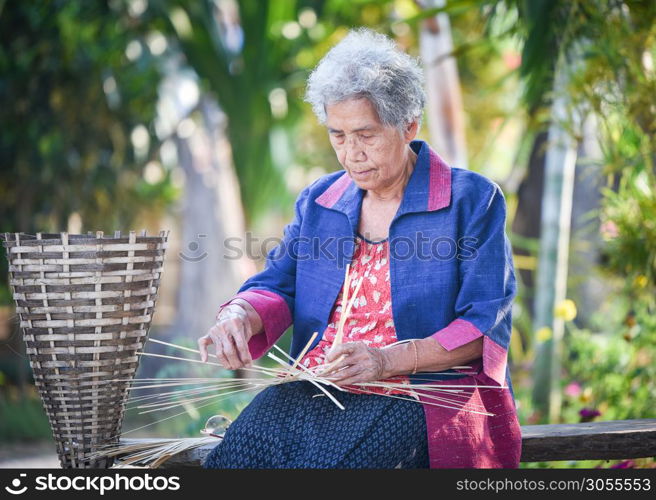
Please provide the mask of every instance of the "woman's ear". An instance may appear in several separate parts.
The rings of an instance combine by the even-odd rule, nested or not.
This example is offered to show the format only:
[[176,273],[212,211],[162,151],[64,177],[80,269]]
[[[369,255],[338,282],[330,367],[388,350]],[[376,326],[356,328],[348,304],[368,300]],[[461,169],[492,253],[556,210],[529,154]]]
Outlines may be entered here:
[[407,124],[404,131],[404,138],[407,143],[409,143],[416,138],[419,128],[419,120],[415,119]]

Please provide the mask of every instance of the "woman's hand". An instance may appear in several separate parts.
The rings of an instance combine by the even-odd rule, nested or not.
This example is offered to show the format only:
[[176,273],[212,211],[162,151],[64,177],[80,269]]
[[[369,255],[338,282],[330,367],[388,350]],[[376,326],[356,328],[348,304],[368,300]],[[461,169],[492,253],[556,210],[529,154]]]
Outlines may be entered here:
[[383,350],[370,347],[363,342],[350,342],[336,346],[326,357],[325,365],[331,365],[329,370],[320,374],[338,385],[349,385],[360,382],[368,382],[382,380],[389,377],[389,360],[387,354]]
[[481,337],[449,351],[444,348],[435,338],[430,337],[422,339],[415,339],[411,342],[387,346],[380,349],[372,348],[361,342],[351,342],[339,345],[326,356],[327,371],[320,373],[338,385],[348,385],[357,382],[367,382],[386,379],[397,376],[420,372],[438,372],[469,363],[481,357],[483,349],[483,338]]
[[235,304],[229,304],[221,310],[215,325],[211,327],[206,335],[198,339],[198,343],[202,361],[206,363],[208,356],[208,346],[214,344],[216,356],[222,367],[233,370],[239,369],[252,364],[252,359],[248,347],[248,342],[253,334],[250,320],[246,311],[242,306]]

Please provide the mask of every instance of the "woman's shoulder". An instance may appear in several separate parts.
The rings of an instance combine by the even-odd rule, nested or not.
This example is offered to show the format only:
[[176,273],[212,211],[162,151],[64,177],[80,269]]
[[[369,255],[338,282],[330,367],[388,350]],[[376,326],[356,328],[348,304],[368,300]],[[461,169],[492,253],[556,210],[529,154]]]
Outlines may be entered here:
[[483,174],[467,169],[456,167],[451,167],[452,185],[452,191],[457,194],[465,196],[478,195],[490,193],[496,189],[501,189],[498,183]]
[[331,172],[327,173],[320,176],[307,186],[307,189],[313,194],[320,195],[327,189],[344,176],[349,177],[345,170],[337,170],[339,171]]
[[299,199],[310,200],[315,200],[327,191],[332,188],[332,190],[339,190],[339,183],[342,183],[350,179],[344,170],[339,170],[337,171],[328,173],[322,175],[313,181],[303,189],[299,195]]
[[484,175],[467,169],[456,167],[451,167],[451,180],[452,200],[454,205],[461,205],[463,204],[474,207],[492,199],[496,195],[505,198],[502,190],[498,183]]

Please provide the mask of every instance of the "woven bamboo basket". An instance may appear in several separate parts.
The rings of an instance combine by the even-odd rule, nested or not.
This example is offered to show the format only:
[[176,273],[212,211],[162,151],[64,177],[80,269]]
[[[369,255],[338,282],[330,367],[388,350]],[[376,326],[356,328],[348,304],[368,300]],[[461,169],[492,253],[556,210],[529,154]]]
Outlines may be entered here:
[[9,280],[35,381],[51,426],[62,468],[110,468],[115,460],[110,457],[89,458],[90,454],[105,446],[118,443],[131,381],[137,370],[139,359],[137,354],[146,342],[157,297],[169,231],[161,231],[159,236],[147,236],[145,229],[138,237],[134,230],[127,236],[115,231],[113,238],[100,232],[84,234],[52,233],[5,233],[1,235],[9,263]]

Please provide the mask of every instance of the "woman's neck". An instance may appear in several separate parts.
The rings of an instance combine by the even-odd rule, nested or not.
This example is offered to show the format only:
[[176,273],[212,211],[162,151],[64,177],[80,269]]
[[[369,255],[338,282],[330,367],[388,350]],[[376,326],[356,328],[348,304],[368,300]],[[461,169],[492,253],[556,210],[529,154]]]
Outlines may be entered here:
[[404,166],[399,176],[393,183],[378,190],[368,190],[366,196],[370,198],[371,201],[380,202],[399,201],[402,199],[405,188],[413,171],[415,163],[416,163],[417,155],[409,146],[405,153],[403,162]]

